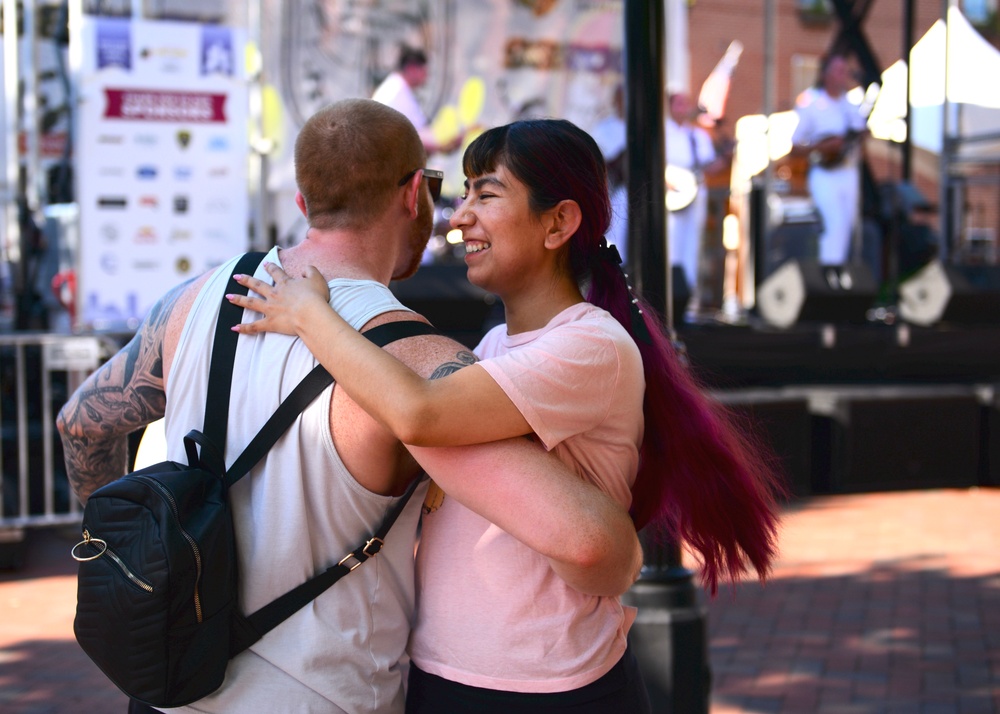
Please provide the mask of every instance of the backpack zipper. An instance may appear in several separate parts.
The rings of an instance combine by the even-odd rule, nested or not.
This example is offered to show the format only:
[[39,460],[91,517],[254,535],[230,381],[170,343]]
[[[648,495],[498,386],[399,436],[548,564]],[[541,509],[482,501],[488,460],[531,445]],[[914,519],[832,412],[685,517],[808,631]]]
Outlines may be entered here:
[[[153,586],[142,578],[133,573],[120,557],[105,544],[105,549],[100,555],[106,555],[111,558],[126,578],[138,587],[148,593],[153,593]],[[83,530],[84,543],[88,545],[93,538],[87,529]]]
[[[200,551],[196,541],[182,528],[178,528],[192,549],[196,565],[196,575],[194,587],[194,604],[197,622],[201,623],[203,619],[199,590],[200,579],[202,571],[202,565]],[[167,488],[155,480],[145,476],[136,476],[136,478],[152,485],[162,494],[167,501],[178,524],[180,523],[179,512],[173,495]]]

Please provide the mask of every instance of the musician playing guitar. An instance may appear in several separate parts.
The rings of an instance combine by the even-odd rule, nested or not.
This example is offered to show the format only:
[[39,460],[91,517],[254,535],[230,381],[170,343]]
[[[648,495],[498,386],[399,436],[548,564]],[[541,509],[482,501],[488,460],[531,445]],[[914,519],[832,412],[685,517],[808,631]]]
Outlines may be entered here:
[[686,308],[689,313],[696,312],[699,306],[698,271],[702,240],[708,212],[708,193],[705,189],[705,177],[725,168],[727,160],[717,155],[711,136],[693,121],[699,112],[687,93],[676,92],[668,95],[668,115],[665,121],[666,159],[666,200],[669,211],[668,221],[669,254],[671,265],[682,265],[691,295],[691,301]]
[[819,261],[823,264],[842,264],[848,260],[854,223],[859,213],[860,188],[859,145],[866,132],[865,119],[858,106],[848,101],[847,91],[855,84],[846,56],[832,53],[822,62],[818,84],[799,95],[795,108],[799,121],[792,138],[795,153],[808,155],[810,162],[807,184],[814,203],[824,225],[819,240]]

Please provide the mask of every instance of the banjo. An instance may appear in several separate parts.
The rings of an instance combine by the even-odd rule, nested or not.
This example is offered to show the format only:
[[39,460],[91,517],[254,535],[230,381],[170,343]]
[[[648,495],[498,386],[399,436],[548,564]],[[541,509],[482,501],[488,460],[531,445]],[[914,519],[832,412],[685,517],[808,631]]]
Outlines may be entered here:
[[696,173],[688,169],[668,164],[665,171],[666,201],[666,207],[669,212],[679,211],[690,206],[699,192],[699,178]]

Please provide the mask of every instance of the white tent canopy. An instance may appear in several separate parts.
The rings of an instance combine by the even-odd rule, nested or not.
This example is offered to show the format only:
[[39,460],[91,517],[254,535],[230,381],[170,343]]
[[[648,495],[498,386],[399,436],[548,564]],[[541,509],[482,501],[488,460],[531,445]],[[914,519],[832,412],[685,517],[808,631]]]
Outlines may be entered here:
[[[966,140],[1000,133],[1000,52],[983,38],[956,7],[948,9],[947,23],[939,19],[911,50],[912,80],[910,86],[911,124],[911,145],[940,154],[946,133],[945,114],[947,110],[947,137]],[[900,142],[905,141],[907,100],[906,91],[908,76],[906,61],[900,59],[882,73],[882,87],[869,120],[869,127],[875,137]],[[957,156],[1000,157],[1000,139],[963,145]]]

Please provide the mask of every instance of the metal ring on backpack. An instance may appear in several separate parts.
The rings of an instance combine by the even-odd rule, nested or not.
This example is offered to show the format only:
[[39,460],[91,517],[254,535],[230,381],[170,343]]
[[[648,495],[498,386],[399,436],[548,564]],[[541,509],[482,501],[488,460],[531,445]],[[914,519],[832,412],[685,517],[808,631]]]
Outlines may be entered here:
[[[107,551],[108,547],[107,542],[101,539],[88,537],[84,540],[76,544],[71,550],[71,555],[77,562],[85,562],[94,560],[102,556]],[[82,545],[93,544],[101,549],[97,554],[87,557],[80,557],[76,555],[76,550]]]

